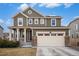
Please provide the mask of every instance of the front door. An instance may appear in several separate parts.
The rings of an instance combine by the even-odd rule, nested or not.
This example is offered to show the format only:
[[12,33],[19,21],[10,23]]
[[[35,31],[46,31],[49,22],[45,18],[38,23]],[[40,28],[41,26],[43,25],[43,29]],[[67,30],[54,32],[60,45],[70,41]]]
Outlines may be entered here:
[[26,32],[26,42],[30,42],[32,39],[32,33],[31,29],[27,29]]

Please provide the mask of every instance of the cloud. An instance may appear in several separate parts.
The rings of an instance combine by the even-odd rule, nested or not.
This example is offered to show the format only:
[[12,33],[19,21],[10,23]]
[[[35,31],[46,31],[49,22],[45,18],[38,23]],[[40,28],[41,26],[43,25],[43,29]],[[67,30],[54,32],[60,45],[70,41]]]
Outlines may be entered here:
[[75,19],[79,18],[79,16],[75,16],[75,17],[72,18]]
[[28,4],[24,3],[22,4],[17,8],[22,11],[24,11],[27,7],[28,9]]
[[13,21],[11,20],[13,19],[8,19],[5,24],[7,26],[11,26]]
[[39,8],[40,7],[52,8],[59,7],[63,5],[64,5],[65,8],[68,8],[72,6],[74,4],[72,3],[63,3],[65,4],[59,3],[43,3],[39,4]]
[[33,7],[37,5],[37,3],[31,3],[29,4],[31,8],[32,7]]
[[65,8],[68,8],[72,6],[74,4],[72,3],[66,3],[64,4]]
[[40,7],[44,7],[43,6],[47,8],[53,8],[61,6],[63,4],[57,3],[42,3],[44,4],[39,4]]
[[1,26],[4,22],[1,18],[0,20],[0,24]]

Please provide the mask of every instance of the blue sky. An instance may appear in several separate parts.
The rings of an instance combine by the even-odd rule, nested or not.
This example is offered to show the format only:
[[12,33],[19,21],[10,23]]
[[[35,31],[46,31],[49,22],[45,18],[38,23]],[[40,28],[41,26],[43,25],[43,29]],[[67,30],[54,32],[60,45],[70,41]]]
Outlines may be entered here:
[[22,11],[29,6],[35,9],[40,12],[44,15],[55,15],[63,17],[62,18],[62,25],[68,25],[72,20],[73,22],[74,18],[79,16],[79,4],[75,3],[77,4],[71,3],[73,4],[62,3],[64,4],[56,3],[43,3],[45,4],[41,3],[27,3],[29,4],[25,3],[0,3],[0,24],[4,29],[5,32],[8,31],[8,26],[12,25],[12,16],[19,12],[20,11]]

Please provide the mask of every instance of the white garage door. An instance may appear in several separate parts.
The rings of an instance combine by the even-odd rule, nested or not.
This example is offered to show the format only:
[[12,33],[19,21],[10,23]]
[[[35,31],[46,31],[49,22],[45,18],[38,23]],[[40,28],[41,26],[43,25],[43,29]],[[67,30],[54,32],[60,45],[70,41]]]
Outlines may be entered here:
[[37,36],[37,46],[65,46],[65,42],[64,35],[65,37],[65,32],[50,32],[52,33],[48,32],[36,32]]

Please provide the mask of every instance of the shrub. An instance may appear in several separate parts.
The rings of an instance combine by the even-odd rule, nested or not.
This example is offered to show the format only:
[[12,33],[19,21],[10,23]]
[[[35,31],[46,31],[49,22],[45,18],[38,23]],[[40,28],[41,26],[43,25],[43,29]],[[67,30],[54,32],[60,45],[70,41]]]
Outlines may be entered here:
[[19,47],[19,42],[18,41],[14,41],[4,40],[0,39],[0,48],[10,48]]

